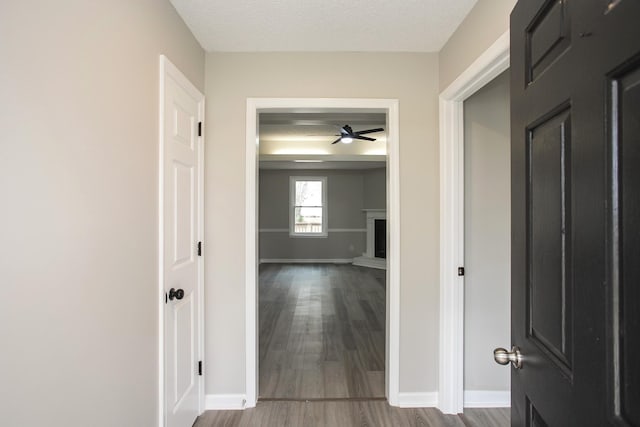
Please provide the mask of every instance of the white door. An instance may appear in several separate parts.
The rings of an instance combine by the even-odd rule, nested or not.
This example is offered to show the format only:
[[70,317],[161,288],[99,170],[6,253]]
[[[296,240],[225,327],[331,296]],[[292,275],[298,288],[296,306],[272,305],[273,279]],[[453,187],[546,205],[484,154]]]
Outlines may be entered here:
[[202,138],[199,134],[204,108],[204,98],[166,58],[162,57],[163,94],[162,105],[161,153],[162,245],[162,280],[165,294],[164,307],[164,407],[167,427],[191,427],[200,412],[201,374],[199,365],[202,347],[200,331],[201,323],[200,288],[202,268],[199,253],[199,242],[202,231],[201,199],[202,147]]

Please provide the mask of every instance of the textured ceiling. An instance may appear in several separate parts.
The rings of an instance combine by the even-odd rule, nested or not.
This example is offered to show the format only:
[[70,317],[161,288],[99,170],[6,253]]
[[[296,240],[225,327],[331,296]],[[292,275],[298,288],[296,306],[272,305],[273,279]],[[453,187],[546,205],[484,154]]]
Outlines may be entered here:
[[438,52],[478,0],[244,0],[170,0],[206,51],[229,52],[274,52],[278,51],[323,52],[336,51],[360,52]]

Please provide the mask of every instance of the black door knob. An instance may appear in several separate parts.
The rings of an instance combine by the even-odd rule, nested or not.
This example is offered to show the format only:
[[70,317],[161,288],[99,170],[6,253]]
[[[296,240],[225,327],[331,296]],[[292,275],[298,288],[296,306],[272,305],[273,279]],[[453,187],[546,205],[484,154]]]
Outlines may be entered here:
[[183,289],[179,289],[171,288],[169,292],[169,296],[168,297],[171,301],[175,299],[180,300],[184,297],[184,291]]

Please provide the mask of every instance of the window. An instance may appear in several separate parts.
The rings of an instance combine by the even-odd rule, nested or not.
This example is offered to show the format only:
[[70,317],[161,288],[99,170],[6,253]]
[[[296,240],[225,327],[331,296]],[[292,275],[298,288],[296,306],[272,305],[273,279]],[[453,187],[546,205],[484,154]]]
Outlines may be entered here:
[[321,237],[327,237],[327,222],[326,189],[327,177],[290,177],[290,236]]

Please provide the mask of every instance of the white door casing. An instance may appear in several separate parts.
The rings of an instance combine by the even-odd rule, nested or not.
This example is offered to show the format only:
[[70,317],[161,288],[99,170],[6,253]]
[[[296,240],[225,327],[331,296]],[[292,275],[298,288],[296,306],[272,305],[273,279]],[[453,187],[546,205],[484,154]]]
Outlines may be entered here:
[[161,403],[160,425],[170,427],[190,427],[202,410],[203,382],[199,370],[199,363],[202,359],[202,259],[198,254],[198,242],[202,240],[203,222],[202,186],[203,170],[203,139],[201,134],[204,111],[204,97],[166,57],[161,56],[160,137],[160,240],[160,286],[161,290],[160,329],[160,383]]
[[440,310],[439,375],[438,407],[444,414],[456,414],[462,412],[464,403],[464,277],[458,275],[458,267],[464,266],[464,101],[503,72],[509,68],[509,29],[484,52],[448,87],[439,96],[440,118]]
[[247,98],[246,129],[245,250],[245,310],[246,358],[245,373],[246,389],[241,408],[250,408],[256,406],[258,395],[258,295],[257,291],[258,279],[258,214],[257,210],[258,178],[258,155],[259,151],[258,130],[258,116],[260,112],[303,110],[309,112],[320,112],[329,109],[335,112],[367,112],[376,111],[387,115],[387,256],[387,273],[385,363],[385,393],[390,405],[399,407],[400,335],[400,190],[399,155],[399,101],[395,99],[319,98]]

